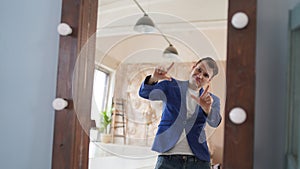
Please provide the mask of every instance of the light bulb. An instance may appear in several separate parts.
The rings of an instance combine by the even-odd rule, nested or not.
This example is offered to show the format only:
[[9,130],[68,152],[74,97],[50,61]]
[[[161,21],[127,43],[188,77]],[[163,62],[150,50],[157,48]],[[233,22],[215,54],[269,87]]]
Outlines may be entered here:
[[247,117],[247,115],[244,109],[240,108],[241,107],[238,107],[234,108],[230,111],[229,116],[230,120],[234,123],[236,124],[240,124],[244,123]]
[[62,110],[68,106],[68,102],[64,99],[60,98],[57,98],[53,100],[52,105],[55,110]]
[[72,29],[68,24],[64,23],[60,23],[57,28],[58,33],[63,36],[66,36],[71,34],[72,33]]
[[231,24],[237,29],[241,29],[247,26],[249,20],[247,15],[243,12],[238,12],[234,14],[231,20]]

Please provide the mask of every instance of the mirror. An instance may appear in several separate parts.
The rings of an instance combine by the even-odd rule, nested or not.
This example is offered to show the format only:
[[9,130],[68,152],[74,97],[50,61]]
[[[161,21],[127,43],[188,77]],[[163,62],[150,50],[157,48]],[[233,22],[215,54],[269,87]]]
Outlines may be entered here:
[[[142,0],[138,1],[159,28],[169,39],[179,53],[178,58],[162,58],[162,52],[169,45],[160,33],[140,33],[134,32],[133,28],[136,22],[143,14],[132,0],[117,1],[113,0],[99,0],[97,33],[87,41],[96,42],[95,59],[88,55],[89,43],[85,45],[78,58],[75,69],[74,84],[94,83],[93,90],[91,120],[95,121],[95,125],[91,128],[87,119],[83,117],[84,105],[75,104],[75,109],[81,124],[90,137],[89,169],[104,168],[154,168],[157,156],[156,152],[151,151],[151,147],[161,116],[162,102],[150,102],[138,96],[139,87],[146,76],[151,74],[157,66],[167,66],[174,62],[175,64],[168,74],[173,77],[180,80],[187,80],[193,63],[203,57],[209,56],[216,59],[220,72],[212,81],[210,91],[219,97],[221,101],[221,114],[224,118],[226,79],[225,74],[226,67],[227,21],[228,1],[215,1],[194,0],[188,2],[181,0],[159,0]],[[206,137],[211,154],[211,164],[221,164],[223,156],[224,119],[216,129],[206,126]],[[81,65],[89,65],[95,67],[93,80],[81,79],[76,78],[76,74],[83,73],[88,74],[92,73],[81,69]],[[106,127],[102,112],[106,110],[109,117],[112,113],[115,120],[121,122],[120,128],[114,129],[116,122],[112,122]],[[110,143],[104,143],[104,133],[112,134]],[[85,91],[78,91],[75,84],[74,97],[83,98],[79,96]]]

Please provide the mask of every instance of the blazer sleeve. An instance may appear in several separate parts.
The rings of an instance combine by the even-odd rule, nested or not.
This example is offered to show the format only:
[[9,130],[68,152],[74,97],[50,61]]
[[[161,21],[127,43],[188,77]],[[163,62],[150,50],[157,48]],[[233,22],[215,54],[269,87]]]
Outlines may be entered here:
[[220,112],[220,99],[216,96],[211,94],[211,95],[213,98],[213,102],[212,106],[211,111],[208,116],[206,120],[208,124],[212,127],[218,127],[221,122],[222,118]]
[[154,101],[166,101],[166,90],[165,86],[168,84],[164,84],[167,82],[163,81],[158,83],[150,84],[151,85],[147,84],[147,83],[151,76],[152,75],[148,75],[142,83],[139,90],[139,96],[146,99]]

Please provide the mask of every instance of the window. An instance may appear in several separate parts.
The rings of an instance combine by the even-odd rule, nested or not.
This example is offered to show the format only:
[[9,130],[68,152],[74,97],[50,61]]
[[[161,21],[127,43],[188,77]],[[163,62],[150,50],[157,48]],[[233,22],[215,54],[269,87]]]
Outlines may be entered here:
[[93,92],[92,104],[91,115],[91,119],[96,121],[96,127],[99,123],[99,113],[107,108],[107,100],[109,88],[109,75],[108,71],[97,69],[95,69],[94,73]]

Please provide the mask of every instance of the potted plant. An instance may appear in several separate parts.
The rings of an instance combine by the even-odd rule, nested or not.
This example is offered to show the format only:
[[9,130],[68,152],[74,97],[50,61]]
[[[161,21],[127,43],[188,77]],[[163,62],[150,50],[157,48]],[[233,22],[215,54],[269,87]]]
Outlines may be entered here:
[[101,121],[101,126],[100,130],[102,131],[101,134],[101,140],[103,143],[107,143],[111,142],[111,139],[112,137],[110,133],[110,125],[112,121],[111,114],[112,114],[112,110],[109,111],[105,110],[101,112],[102,122]]

